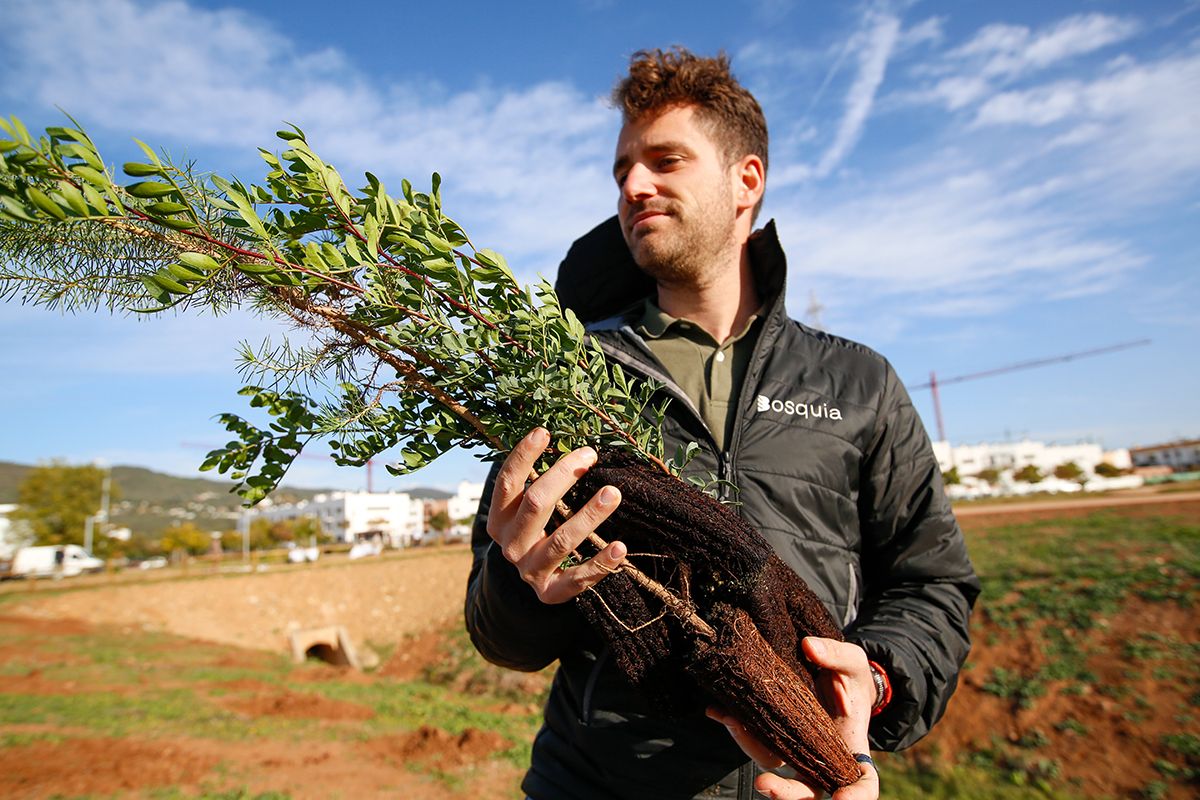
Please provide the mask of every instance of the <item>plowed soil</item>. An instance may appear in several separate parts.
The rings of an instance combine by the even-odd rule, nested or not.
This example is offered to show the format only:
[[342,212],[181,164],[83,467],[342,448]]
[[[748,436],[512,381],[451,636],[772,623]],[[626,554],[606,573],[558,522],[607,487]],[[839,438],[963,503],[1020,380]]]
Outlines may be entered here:
[[[470,553],[464,547],[400,555],[373,563],[321,564],[306,569],[230,577],[200,577],[124,586],[44,586],[6,601],[0,625],[0,699],[93,697],[99,692],[123,697],[180,685],[172,670],[142,669],[136,684],[85,685],[71,679],[71,666],[89,661],[61,642],[111,631],[161,631],[191,638],[162,644],[164,659],[190,647],[202,650],[205,663],[238,674],[198,687],[202,698],[245,724],[317,725],[333,734],[317,739],[285,734],[246,740],[162,734],[104,736],[80,720],[73,724],[35,717],[0,722],[0,773],[4,797],[152,797],[169,788],[189,797],[208,792],[278,793],[290,798],[519,798],[520,765],[497,755],[514,744],[494,731],[473,727],[449,732],[446,720],[432,719],[410,729],[369,733],[378,711],[369,706],[308,691],[309,683],[369,687],[417,679],[440,660],[459,618]],[[994,668],[1028,669],[1038,630],[1001,630],[980,615],[968,669],[943,721],[910,758],[942,761],[998,738],[1011,743],[1044,731],[1052,734],[1037,754],[1057,763],[1082,797],[1138,797],[1158,776],[1153,763],[1161,757],[1159,720],[1185,711],[1196,686],[1173,686],[1144,672],[1137,680],[1124,673],[1119,659],[1091,664],[1100,685],[1118,687],[1147,713],[1132,717],[1128,705],[1101,691],[1068,698],[1058,695],[1036,698],[1024,708],[982,688]],[[376,672],[366,674],[309,666],[280,688],[277,654],[286,652],[288,628],[343,624],[356,644],[370,643],[381,650],[404,641]],[[1200,643],[1200,624],[1192,611],[1169,603],[1131,604],[1101,632],[1114,654],[1139,631],[1162,630],[1186,643]],[[985,536],[990,527],[1044,518],[1048,510],[998,507],[961,516],[968,537]],[[1122,507],[1117,514],[1176,516],[1194,524],[1200,519],[1200,500],[1186,496],[1156,505]],[[529,716],[535,710],[525,701],[493,704],[497,713]],[[1054,734],[1052,724],[1069,719],[1085,733],[1074,738]],[[1087,515],[1094,504],[1049,511],[1055,517]],[[140,657],[154,660],[153,646]]]

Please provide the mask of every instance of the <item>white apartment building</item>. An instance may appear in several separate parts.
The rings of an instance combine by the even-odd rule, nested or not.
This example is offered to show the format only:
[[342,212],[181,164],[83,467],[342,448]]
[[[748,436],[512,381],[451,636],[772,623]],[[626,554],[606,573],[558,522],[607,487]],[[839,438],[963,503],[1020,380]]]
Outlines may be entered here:
[[933,442],[933,450],[943,473],[956,466],[960,476],[977,475],[981,470],[1016,471],[1028,465],[1034,465],[1043,474],[1050,474],[1057,466],[1072,461],[1087,474],[1094,474],[1096,465],[1105,462],[1120,468],[1128,468],[1130,464],[1129,450],[1104,451],[1099,444],[1083,443],[1061,445],[1029,440],[1006,443],[986,443],[952,446],[946,441]]
[[454,538],[470,538],[470,521],[474,516],[478,508],[485,484],[462,481],[458,486],[456,494],[447,500],[447,514],[451,521],[450,536]]
[[[947,487],[947,493],[953,500],[998,495],[1027,494],[1037,492],[1059,492],[1098,491],[1132,488],[1142,484],[1142,477],[1129,475],[1107,478],[1096,476],[1095,469],[1102,462],[1121,469],[1128,469],[1132,464],[1129,451],[1123,449],[1104,451],[1098,444],[1086,443],[1059,445],[1027,440],[1016,442],[951,446],[948,442],[933,442],[933,449],[942,473],[957,468],[961,483]],[[1074,480],[1064,480],[1053,477],[1054,468],[1071,461],[1083,471],[1084,484]],[[1045,478],[1037,483],[1024,483],[1013,479],[1014,473],[1032,464]],[[1001,473],[996,484],[990,484],[975,477],[987,468]]]
[[331,494],[318,494],[313,499],[291,504],[260,506],[255,515],[273,521],[287,520],[310,516],[319,521],[325,533],[338,541],[347,543],[376,538],[393,547],[406,547],[421,539],[424,534],[424,517],[423,502],[404,493],[335,492]]
[[1130,451],[1134,466],[1143,467],[1166,466],[1177,472],[1200,469],[1200,439],[1179,441],[1156,445],[1134,448]]

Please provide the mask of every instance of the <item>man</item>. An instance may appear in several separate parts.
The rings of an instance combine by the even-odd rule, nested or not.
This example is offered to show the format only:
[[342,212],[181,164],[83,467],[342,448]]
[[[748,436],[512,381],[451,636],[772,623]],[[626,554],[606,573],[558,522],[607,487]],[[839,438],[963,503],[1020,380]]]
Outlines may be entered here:
[[[878,796],[878,780],[866,752],[908,746],[924,735],[944,710],[969,647],[966,621],[979,587],[941,486],[940,473],[920,421],[887,361],[865,347],[793,323],[784,312],[784,259],[772,226],[751,235],[766,184],[767,128],[757,101],[730,76],[725,58],[705,59],[677,51],[638,53],[614,95],[625,116],[614,163],[619,215],[576,243],[559,272],[559,294],[588,321],[624,306],[623,312],[588,326],[609,357],[633,373],[662,380],[673,398],[663,430],[669,453],[681,441],[701,444],[692,466],[737,484],[741,512],[815,592],[845,629],[846,642],[805,639],[804,653],[819,669],[823,700],[852,751],[863,755],[862,780],[836,793],[835,800],[868,800]],[[813,797],[810,788],[771,772],[780,762],[720,708],[672,720],[655,715],[618,674],[602,644],[569,601],[608,575],[627,554],[619,540],[582,564],[561,570],[562,559],[621,502],[616,487],[605,487],[562,527],[546,531],[553,505],[597,459],[590,447],[567,454],[528,487],[525,478],[551,437],[540,428],[530,433],[490,477],[473,536],[475,554],[466,603],[467,626],[480,653],[497,664],[531,671],[560,660],[523,789],[533,799],[750,797],[754,788],[776,798]]]

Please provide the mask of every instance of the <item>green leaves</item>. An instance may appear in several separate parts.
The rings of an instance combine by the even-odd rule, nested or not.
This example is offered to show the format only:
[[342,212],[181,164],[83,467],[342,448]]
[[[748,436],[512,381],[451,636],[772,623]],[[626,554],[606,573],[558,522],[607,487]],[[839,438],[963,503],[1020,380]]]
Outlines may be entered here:
[[128,175],[132,177],[142,177],[159,175],[163,174],[162,166],[146,164],[135,162],[126,162],[123,166],[123,171]]
[[216,470],[238,481],[237,491],[250,506],[274,490],[302,449],[306,441],[315,433],[318,417],[312,413],[313,401],[302,394],[291,392],[282,393],[255,386],[246,386],[238,394],[250,397],[250,406],[266,409],[273,420],[266,431],[235,415],[223,414],[218,418],[237,438],[209,453],[200,467],[201,471]]
[[134,197],[146,199],[155,199],[164,197],[178,193],[178,189],[171,185],[153,181],[143,181],[126,186],[125,190]]
[[206,273],[213,272],[221,268],[215,259],[206,254],[195,252],[184,252],[179,255],[180,262],[202,273]]
[[36,188],[30,187],[26,192],[26,197],[35,207],[57,219],[61,220],[66,218],[65,211],[45,194]]
[[432,175],[428,194],[404,180],[396,197],[370,172],[364,188],[351,192],[336,169],[312,151],[299,128],[278,132],[284,152],[259,151],[268,173],[259,185],[196,172],[137,142],[146,158],[122,165],[130,185],[115,185],[93,144],[78,126],[53,128],[37,141],[15,119],[0,121],[9,138],[0,140],[0,259],[15,266],[0,275],[0,296],[49,305],[106,305],[153,314],[169,309],[222,311],[234,305],[299,328],[305,345],[243,350],[244,379],[254,421],[226,413],[219,418],[234,438],[206,458],[203,467],[231,475],[246,501],[255,502],[272,490],[307,443],[327,438],[339,464],[361,464],[391,449],[398,452],[397,474],[420,468],[456,446],[481,445],[496,459],[537,424],[551,429],[557,448],[621,447],[648,459],[661,458],[661,406],[654,383],[634,381],[618,366],[610,365],[574,314],[561,308],[549,283],[522,289],[501,254],[474,246],[460,225],[443,212],[440,175]]

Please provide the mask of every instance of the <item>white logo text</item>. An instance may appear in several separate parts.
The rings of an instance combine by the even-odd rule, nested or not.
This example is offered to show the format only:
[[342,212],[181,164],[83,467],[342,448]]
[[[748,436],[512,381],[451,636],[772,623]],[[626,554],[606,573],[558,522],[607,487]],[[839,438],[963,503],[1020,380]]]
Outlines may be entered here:
[[840,409],[833,407],[829,407],[827,403],[813,404],[788,400],[774,400],[762,395],[757,395],[756,408],[758,412],[770,411],[805,418],[839,420],[843,419]]

